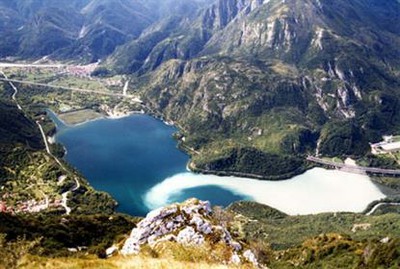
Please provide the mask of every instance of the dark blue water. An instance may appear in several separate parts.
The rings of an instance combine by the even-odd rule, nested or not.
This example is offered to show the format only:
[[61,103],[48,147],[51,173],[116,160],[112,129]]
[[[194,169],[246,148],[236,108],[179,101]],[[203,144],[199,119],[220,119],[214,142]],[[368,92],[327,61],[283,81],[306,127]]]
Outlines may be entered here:
[[[177,129],[166,125],[162,122],[146,115],[134,115],[124,118],[111,120],[107,119],[97,120],[73,127],[63,126],[61,122],[57,122],[58,130],[56,140],[63,144],[67,150],[66,160],[81,172],[95,189],[105,191],[111,194],[119,203],[118,211],[134,215],[145,215],[149,210],[143,202],[143,197],[149,189],[166,178],[186,171],[188,156],[176,148],[176,142],[171,136]],[[209,200],[214,204],[225,205],[244,198],[218,187],[209,186],[190,189],[172,197],[169,201],[181,201],[192,196],[202,199]]]

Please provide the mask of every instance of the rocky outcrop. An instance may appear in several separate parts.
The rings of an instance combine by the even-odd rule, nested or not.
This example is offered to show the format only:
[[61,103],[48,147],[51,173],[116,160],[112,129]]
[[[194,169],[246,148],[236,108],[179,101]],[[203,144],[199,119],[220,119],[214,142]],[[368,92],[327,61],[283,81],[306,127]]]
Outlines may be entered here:
[[211,206],[208,201],[202,201],[195,199],[190,199],[181,204],[174,204],[163,208],[157,209],[147,214],[146,218],[139,222],[136,228],[133,229],[130,236],[124,244],[120,252],[124,255],[139,254],[142,245],[147,245],[153,248],[165,241],[175,242],[184,246],[200,246],[218,244],[223,243],[231,253],[231,259],[227,263],[239,264],[243,262],[247,262],[259,267],[258,263],[254,254],[251,250],[247,249],[239,242],[234,240],[230,232],[213,218]]

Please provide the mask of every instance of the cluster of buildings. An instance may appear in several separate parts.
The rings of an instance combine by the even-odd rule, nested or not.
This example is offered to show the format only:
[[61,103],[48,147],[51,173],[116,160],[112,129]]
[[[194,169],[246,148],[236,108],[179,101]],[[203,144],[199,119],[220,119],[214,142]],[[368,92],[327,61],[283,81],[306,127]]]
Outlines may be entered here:
[[8,213],[12,214],[25,213],[36,213],[40,212],[49,208],[57,208],[62,206],[62,200],[60,199],[56,199],[52,202],[46,201],[47,200],[36,201],[35,199],[31,199],[23,202],[17,202],[15,206],[7,205],[7,203],[3,201],[0,201],[0,213]]
[[80,77],[84,77],[88,75],[88,71],[83,67],[79,66],[70,66],[66,68],[66,73],[76,76]]
[[95,70],[98,65],[98,63],[94,63],[92,64],[81,66],[80,65],[74,66],[68,66],[66,67],[66,71],[68,74],[80,77],[89,77],[91,73]]

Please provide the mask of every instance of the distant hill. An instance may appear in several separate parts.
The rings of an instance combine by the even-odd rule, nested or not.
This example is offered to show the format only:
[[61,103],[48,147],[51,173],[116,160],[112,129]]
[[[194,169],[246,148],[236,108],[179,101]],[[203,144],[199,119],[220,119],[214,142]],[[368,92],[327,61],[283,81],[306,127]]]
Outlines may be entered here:
[[36,59],[46,56],[57,59],[91,62],[101,59],[113,52],[116,47],[138,37],[142,31],[161,17],[169,16],[170,12],[184,12],[197,8],[204,0],[193,1],[189,3],[185,0],[177,4],[172,4],[164,1],[162,6],[158,1],[130,0],[74,0],[70,1],[64,0],[48,0],[38,1],[32,0],[18,1],[0,0],[0,57],[14,56],[26,59]]
[[0,27],[0,36],[13,35],[11,40],[3,39],[0,48],[1,57],[12,56],[35,59],[45,56],[62,59],[80,59],[84,61],[96,61],[112,52],[118,46],[139,35],[143,29],[150,25],[155,18],[151,18],[149,10],[138,1],[134,0],[122,1],[98,1],[62,1],[49,0],[41,1],[20,1],[16,3],[6,0],[0,2],[0,12],[4,14]]

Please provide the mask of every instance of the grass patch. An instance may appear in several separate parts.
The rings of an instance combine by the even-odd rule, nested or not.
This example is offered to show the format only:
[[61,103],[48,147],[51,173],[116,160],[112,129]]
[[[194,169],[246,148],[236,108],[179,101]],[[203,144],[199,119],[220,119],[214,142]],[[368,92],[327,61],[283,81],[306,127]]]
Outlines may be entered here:
[[103,117],[103,115],[91,109],[82,109],[84,110],[80,110],[59,114],[58,117],[67,124],[69,125],[73,125],[81,123],[99,118]]
[[197,262],[195,263],[191,262],[177,261],[172,259],[143,257],[144,256],[137,256],[125,257],[119,256],[104,260],[105,259],[99,259],[93,256],[89,256],[81,258],[60,258],[50,259],[37,256],[31,256],[29,255],[24,257],[20,263],[19,268],[24,269],[42,269],[46,268],[69,269],[94,268],[101,269],[163,269],[171,268],[178,269],[196,268],[201,269],[217,269],[240,268],[235,266],[211,264],[204,262]]

